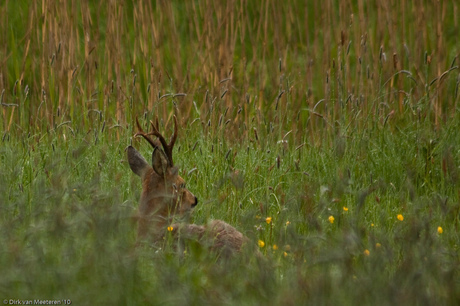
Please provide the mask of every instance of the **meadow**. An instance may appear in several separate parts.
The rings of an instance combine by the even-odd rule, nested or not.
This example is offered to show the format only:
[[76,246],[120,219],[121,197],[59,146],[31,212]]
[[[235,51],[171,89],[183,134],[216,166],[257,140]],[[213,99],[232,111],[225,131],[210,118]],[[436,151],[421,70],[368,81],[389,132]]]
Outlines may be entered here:
[[[459,28],[460,4],[455,1],[302,1],[298,0],[226,1],[41,1],[2,1],[0,5],[0,297],[3,301],[45,299],[79,304],[228,305],[458,305],[460,301],[459,249],[460,201]],[[180,126],[174,157],[187,186],[200,200],[189,221],[201,225],[212,219],[222,219],[248,236],[264,257],[258,259],[251,250],[225,261],[192,242],[183,254],[176,253],[169,239],[159,248],[146,245],[136,248],[136,212],[142,184],[128,167],[125,148],[133,144],[146,158],[152,151],[146,142],[134,137],[136,116],[144,127],[157,116],[165,136],[172,132],[172,116],[176,114]]]

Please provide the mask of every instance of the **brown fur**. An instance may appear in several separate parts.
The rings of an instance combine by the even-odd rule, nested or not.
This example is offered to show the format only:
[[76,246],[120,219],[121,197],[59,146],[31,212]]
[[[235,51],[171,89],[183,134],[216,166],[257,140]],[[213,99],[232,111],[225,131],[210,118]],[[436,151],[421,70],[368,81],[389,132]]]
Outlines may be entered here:
[[185,224],[175,224],[171,225],[175,237],[182,240],[191,240],[199,242],[203,246],[224,256],[232,255],[241,251],[241,248],[250,240],[243,235],[243,234],[227,223],[221,220],[211,220],[207,225]]

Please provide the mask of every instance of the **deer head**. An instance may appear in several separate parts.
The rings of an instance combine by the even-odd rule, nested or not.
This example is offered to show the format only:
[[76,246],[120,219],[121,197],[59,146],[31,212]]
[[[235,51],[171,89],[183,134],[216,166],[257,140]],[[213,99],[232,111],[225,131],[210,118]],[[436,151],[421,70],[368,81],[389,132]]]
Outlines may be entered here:
[[[173,149],[177,136],[177,120],[174,115],[174,132],[168,144],[165,139],[158,130],[158,119],[155,126],[151,120],[152,132],[146,133],[143,131],[137,119],[136,120],[139,131],[135,136],[141,136],[150,143],[153,148],[152,159],[152,165],[150,166],[140,153],[132,146],[128,146],[128,160],[130,167],[134,173],[141,177],[142,183],[142,191],[139,209],[139,217],[138,238],[145,237],[149,232],[153,233],[166,226],[174,215],[183,215],[188,212],[197,205],[198,201],[196,197],[186,188],[184,179],[178,175],[178,168],[174,166],[172,154]],[[152,135],[158,137],[157,141],[151,138]]]

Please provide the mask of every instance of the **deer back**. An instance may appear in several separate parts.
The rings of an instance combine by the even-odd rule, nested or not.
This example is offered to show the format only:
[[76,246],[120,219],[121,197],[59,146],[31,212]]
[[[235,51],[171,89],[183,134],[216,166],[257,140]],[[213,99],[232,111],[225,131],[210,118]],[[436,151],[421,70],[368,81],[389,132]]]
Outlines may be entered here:
[[171,225],[173,234],[177,239],[184,240],[190,240],[199,242],[203,246],[211,250],[216,252],[225,257],[235,254],[240,252],[244,244],[250,240],[232,226],[221,220],[211,220],[207,225],[185,224],[175,224]]

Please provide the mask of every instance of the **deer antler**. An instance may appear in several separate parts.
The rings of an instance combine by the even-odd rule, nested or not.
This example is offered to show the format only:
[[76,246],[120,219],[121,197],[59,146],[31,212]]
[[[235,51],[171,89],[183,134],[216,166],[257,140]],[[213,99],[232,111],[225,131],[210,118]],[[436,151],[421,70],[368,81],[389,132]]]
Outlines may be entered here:
[[145,133],[141,127],[140,123],[139,122],[137,116],[136,119],[136,123],[139,130],[134,136],[135,137],[141,136],[149,142],[153,148],[157,148],[155,141],[151,138],[148,136],[153,134],[151,133]]
[[144,138],[150,143],[153,148],[157,148],[158,147],[154,140],[148,136],[152,135],[158,137],[162,145],[167,158],[169,166],[172,167],[174,166],[172,152],[175,142],[177,138],[177,119],[174,114],[174,132],[170,140],[169,145],[166,141],[162,134],[158,130],[158,118],[156,121],[156,127],[152,121],[150,121],[153,131],[149,133],[145,133],[141,127],[139,123],[137,116],[136,121],[139,131],[134,135],[135,137],[140,136]]
[[170,139],[170,141],[168,145],[163,135],[158,131],[158,118],[157,120],[157,124],[156,128],[152,121],[150,121],[153,130],[151,134],[158,137],[164,149],[164,151],[168,159],[169,163],[171,167],[174,165],[173,162],[172,153],[173,147],[177,138],[177,121],[176,116],[173,116],[174,120],[174,132]]

